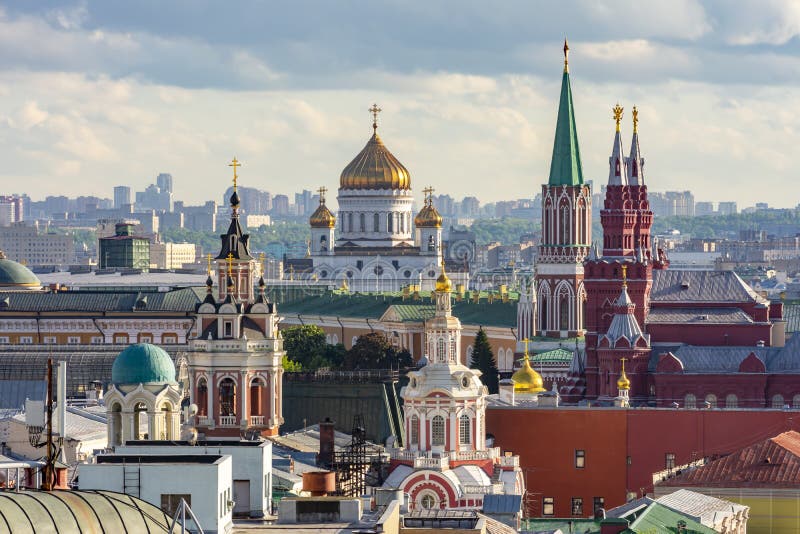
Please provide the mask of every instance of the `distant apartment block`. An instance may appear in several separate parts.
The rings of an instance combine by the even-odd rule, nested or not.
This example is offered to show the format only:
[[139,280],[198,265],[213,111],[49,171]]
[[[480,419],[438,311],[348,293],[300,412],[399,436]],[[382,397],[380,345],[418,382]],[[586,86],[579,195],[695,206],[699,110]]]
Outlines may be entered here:
[[694,195],[689,191],[668,191],[663,193],[655,192],[650,192],[649,197],[651,208],[656,216],[695,216],[695,204]]
[[187,265],[195,264],[197,257],[197,246],[193,243],[172,243],[150,242],[150,267],[160,269],[180,269]]
[[123,208],[124,206],[133,204],[132,192],[130,186],[116,186],[113,188],[114,200],[114,209],[119,210]]
[[248,228],[258,228],[261,226],[271,226],[271,217],[268,215],[245,215],[245,226]]
[[718,207],[718,211],[720,215],[729,215],[738,213],[737,202],[719,202]]
[[134,235],[133,231],[134,225],[127,222],[115,224],[115,232],[113,236],[99,238],[99,256],[98,261],[100,269],[114,268],[127,269],[136,269],[144,271],[148,271],[150,267],[150,241],[147,237]]
[[210,231],[215,232],[217,229],[217,217],[218,205],[216,201],[208,201],[204,204],[199,206],[186,206],[183,201],[177,201],[174,206],[174,211],[183,214],[183,227],[195,231]]
[[9,259],[32,266],[42,266],[69,265],[75,263],[75,250],[72,236],[52,233],[40,233],[36,225],[27,226],[22,222],[16,222],[8,226],[0,227],[0,248]]
[[16,222],[24,221],[24,204],[25,198],[17,195],[6,195],[4,196],[0,196],[0,226],[8,226]]

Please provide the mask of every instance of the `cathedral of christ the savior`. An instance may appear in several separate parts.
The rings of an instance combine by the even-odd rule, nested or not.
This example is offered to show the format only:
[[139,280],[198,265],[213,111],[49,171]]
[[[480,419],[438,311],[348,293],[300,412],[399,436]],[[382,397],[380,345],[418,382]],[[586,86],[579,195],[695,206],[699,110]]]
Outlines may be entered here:
[[[353,291],[368,292],[397,291],[406,286],[418,286],[421,291],[432,290],[439,275],[442,258],[442,217],[433,205],[431,188],[426,188],[423,208],[414,216],[411,176],[408,170],[388,149],[378,134],[377,114],[382,110],[374,104],[370,110],[373,114],[372,135],[366,145],[341,173],[338,194],[338,214],[334,215],[326,203],[326,188],[320,188],[320,204],[310,218],[311,236],[308,258],[289,261],[288,268],[300,278],[335,287],[347,287]],[[457,283],[466,285],[468,274],[458,272],[453,275]]]

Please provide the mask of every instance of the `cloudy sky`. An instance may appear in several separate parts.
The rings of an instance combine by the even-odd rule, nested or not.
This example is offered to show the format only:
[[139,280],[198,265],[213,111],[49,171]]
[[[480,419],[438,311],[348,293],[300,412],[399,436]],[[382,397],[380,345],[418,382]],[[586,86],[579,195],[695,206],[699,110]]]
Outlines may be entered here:
[[799,170],[793,156],[800,152],[800,3],[789,0],[568,1],[557,2],[461,0],[455,1],[240,1],[232,2],[146,0],[42,1],[17,0],[0,4],[0,192],[26,192],[37,200],[48,194],[112,196],[112,186],[126,183],[141,189],[163,171],[174,174],[177,198],[195,202],[219,197],[230,179],[227,163],[235,154],[243,163],[241,183],[280,193],[337,186],[339,173],[365,143],[371,131],[368,107],[375,101],[383,108],[380,133],[391,150],[410,170],[417,193],[427,184],[454,196],[477,195],[483,202],[532,196],[548,175],[562,65],[562,39],[569,36],[571,75],[585,176],[604,182],[614,132],[610,109],[617,101],[626,108],[624,135],[630,136],[630,107],[638,105],[646,178],[652,190],[692,189],[699,200],[736,200],[742,207],[761,200],[780,207],[795,206],[800,200]]

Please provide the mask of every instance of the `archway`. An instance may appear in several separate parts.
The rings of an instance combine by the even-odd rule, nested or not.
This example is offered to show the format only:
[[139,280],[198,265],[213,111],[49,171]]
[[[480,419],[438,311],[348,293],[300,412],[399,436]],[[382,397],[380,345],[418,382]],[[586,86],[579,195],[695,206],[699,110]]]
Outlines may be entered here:
[[236,394],[236,383],[232,378],[226,377],[219,383],[219,411],[221,418],[220,423],[224,425],[231,425],[235,424],[236,408],[237,401]]

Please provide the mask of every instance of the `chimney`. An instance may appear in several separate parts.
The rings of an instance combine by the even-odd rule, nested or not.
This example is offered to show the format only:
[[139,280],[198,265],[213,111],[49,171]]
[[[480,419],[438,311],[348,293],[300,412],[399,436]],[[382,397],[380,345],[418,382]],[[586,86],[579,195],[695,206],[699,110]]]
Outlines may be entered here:
[[319,453],[317,459],[317,465],[327,468],[331,466],[334,460],[334,435],[334,423],[331,419],[326,417],[325,421],[319,424]]

